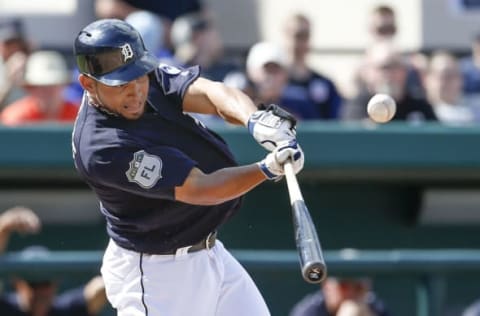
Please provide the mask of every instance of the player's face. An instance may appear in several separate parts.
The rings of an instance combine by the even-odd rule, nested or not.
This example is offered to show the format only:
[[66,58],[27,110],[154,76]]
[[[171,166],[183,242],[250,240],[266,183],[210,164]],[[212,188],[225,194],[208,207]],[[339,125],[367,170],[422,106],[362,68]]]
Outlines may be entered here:
[[84,83],[80,78],[83,87],[88,91],[94,102],[110,111],[127,119],[134,120],[139,118],[144,114],[149,86],[149,78],[147,74],[126,84],[118,86],[108,86],[87,77],[83,79]]
[[146,101],[148,96],[149,78],[147,74],[142,77],[123,85],[113,87],[100,84],[98,90],[102,104],[112,111],[128,119],[137,119],[144,113]]

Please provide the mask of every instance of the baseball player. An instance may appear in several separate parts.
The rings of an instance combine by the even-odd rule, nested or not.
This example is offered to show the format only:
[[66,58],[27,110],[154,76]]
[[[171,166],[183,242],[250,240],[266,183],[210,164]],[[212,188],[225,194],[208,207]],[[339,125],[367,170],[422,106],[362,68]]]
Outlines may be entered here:
[[[201,78],[199,66],[183,69],[159,63],[145,48],[139,33],[127,23],[119,20],[106,19],[94,22],[84,28],[75,39],[74,52],[80,72],[79,81],[85,91],[73,133],[73,154],[77,170],[98,196],[101,210],[106,219],[110,241],[105,253],[101,271],[105,282],[108,299],[121,316],[146,315],[152,316],[191,315],[202,316],[269,315],[268,309],[261,295],[249,275],[216,238],[216,230],[223,223],[231,218],[240,207],[242,195],[267,179],[277,179],[283,175],[282,164],[290,158],[296,173],[303,168],[303,153],[295,138],[294,121],[291,116],[274,105],[260,111],[248,97],[238,90]],[[238,167],[227,145],[221,138],[184,112],[194,112],[218,115],[230,122],[246,126],[257,141],[270,151],[260,162]]]

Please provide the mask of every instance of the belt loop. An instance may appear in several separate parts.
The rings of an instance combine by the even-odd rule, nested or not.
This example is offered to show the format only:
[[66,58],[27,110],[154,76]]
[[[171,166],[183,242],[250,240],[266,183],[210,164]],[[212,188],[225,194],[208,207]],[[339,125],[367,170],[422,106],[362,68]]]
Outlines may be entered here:
[[211,248],[210,244],[210,240],[214,233],[215,232],[210,232],[205,240],[205,246],[206,250],[210,250]]
[[193,246],[185,246],[187,247],[178,248],[175,253],[175,260],[180,259],[187,256],[189,249]]

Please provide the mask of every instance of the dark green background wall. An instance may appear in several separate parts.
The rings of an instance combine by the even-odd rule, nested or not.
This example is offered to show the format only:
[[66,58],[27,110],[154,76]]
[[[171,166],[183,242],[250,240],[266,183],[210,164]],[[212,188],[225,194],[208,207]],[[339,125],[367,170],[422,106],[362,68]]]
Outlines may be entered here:
[[[324,248],[331,251],[345,248],[368,249],[409,249],[476,248],[480,245],[479,222],[450,225],[432,225],[420,223],[425,190],[434,189],[477,190],[480,186],[480,166],[479,127],[459,128],[431,125],[413,126],[394,124],[380,127],[369,124],[340,124],[336,123],[310,124],[303,123],[298,127],[298,136],[306,156],[306,166],[299,179],[305,199],[315,222]],[[35,188],[54,188],[60,196],[63,190],[72,189],[89,190],[77,177],[71,162],[70,127],[60,126],[50,127],[0,128],[0,190],[18,191]],[[284,180],[277,183],[264,183],[246,196],[243,209],[220,230],[220,237],[229,249],[294,249],[293,237],[288,196]],[[103,249],[107,241],[102,218],[87,224],[63,223],[47,224],[40,236],[16,236],[10,244],[13,251],[31,243],[43,243],[54,249]],[[294,302],[306,293],[317,288],[302,281],[299,272],[273,267],[269,269],[249,270],[263,292],[274,315],[285,315]],[[396,274],[374,274],[375,289],[397,315],[415,315],[417,275]],[[479,274],[457,274],[447,274],[448,291],[446,305],[453,310],[480,296]],[[215,129],[226,138],[241,163],[250,163],[260,160],[265,153],[251,138],[244,129],[223,127]]]

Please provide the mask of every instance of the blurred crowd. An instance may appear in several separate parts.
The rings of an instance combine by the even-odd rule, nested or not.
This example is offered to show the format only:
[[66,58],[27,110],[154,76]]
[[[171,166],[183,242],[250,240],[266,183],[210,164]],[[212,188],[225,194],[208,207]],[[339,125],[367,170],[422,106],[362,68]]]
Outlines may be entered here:
[[[84,284],[78,287],[59,292],[62,287],[59,274],[55,272],[41,271],[28,271],[13,273],[8,280],[11,291],[0,294],[0,315],[9,316],[89,316],[100,315],[107,302],[104,284],[101,275],[95,275]],[[42,228],[42,222],[34,211],[25,207],[17,206],[6,210],[0,214],[0,257],[8,247],[8,243],[12,234],[39,234]],[[50,253],[49,249],[41,245],[31,245],[19,252],[20,256],[33,261],[37,261],[48,257]]]
[[[149,51],[154,52],[161,62],[186,67],[197,65],[201,67],[202,76],[241,89],[259,104],[276,103],[291,112],[300,120],[362,120],[367,118],[366,104],[375,93],[385,93],[391,95],[397,103],[397,110],[393,119],[412,122],[433,121],[458,125],[474,124],[480,121],[480,33],[472,39],[471,53],[460,58],[447,49],[426,53],[401,51],[396,44],[398,29],[396,12],[391,6],[379,5],[371,10],[368,17],[368,44],[357,67],[351,70],[348,93],[338,88],[346,83],[332,80],[327,74],[321,73],[309,66],[308,57],[311,52],[312,21],[303,13],[294,13],[285,20],[279,22],[278,28],[282,33],[282,41],[277,43],[264,41],[253,43],[241,57],[227,55],[212,11],[199,1],[184,1],[173,4],[158,4],[146,1],[108,0],[95,0],[96,18],[111,18],[124,19],[140,32]],[[74,121],[83,92],[76,79],[79,70],[67,68],[68,57],[54,51],[46,51],[32,46],[20,18],[0,18],[0,123],[7,125],[50,121],[65,122]],[[217,117],[201,115],[197,117],[208,124],[222,121]]]
[[[123,19],[135,27],[142,35],[146,47],[164,63],[185,67],[200,65],[202,76],[242,90],[258,104],[278,104],[293,114],[300,120],[363,120],[367,118],[366,106],[370,98],[377,93],[391,94],[397,104],[397,110],[393,119],[410,122],[437,121],[448,124],[463,125],[480,123],[480,33],[472,39],[470,55],[460,58],[447,49],[429,53],[400,51],[396,43],[398,28],[395,11],[387,5],[376,6],[369,14],[369,43],[356,69],[352,69],[353,89],[347,94],[337,87],[339,83],[309,66],[308,57],[311,51],[310,39],[314,36],[312,22],[305,14],[295,13],[277,25],[283,36],[280,43],[263,41],[252,44],[243,59],[226,54],[220,33],[212,12],[198,1],[161,1],[95,0],[95,11],[97,18],[112,18]],[[15,125],[45,122],[72,123],[75,119],[83,92],[76,79],[79,70],[68,68],[68,57],[56,51],[46,50],[32,45],[21,18],[0,18],[0,124]],[[323,284],[322,288],[308,296],[292,308],[291,315],[297,316],[344,315],[389,315],[385,306],[373,293],[370,280],[330,278]],[[26,311],[52,309],[57,284],[51,280],[25,280],[17,277],[15,284],[18,296],[26,295],[30,301],[25,298],[15,305],[6,298],[0,301],[0,308],[14,308]],[[0,215],[0,252],[6,248],[9,235],[14,232],[35,233],[40,229],[39,220],[31,210],[15,208]],[[85,302],[90,315],[97,314],[105,302],[101,280],[94,278],[81,291],[71,295],[80,302]],[[49,297],[48,306],[35,307],[35,293]],[[217,116],[197,115],[206,124],[224,123]],[[473,312],[473,304],[468,315],[480,315]]]

